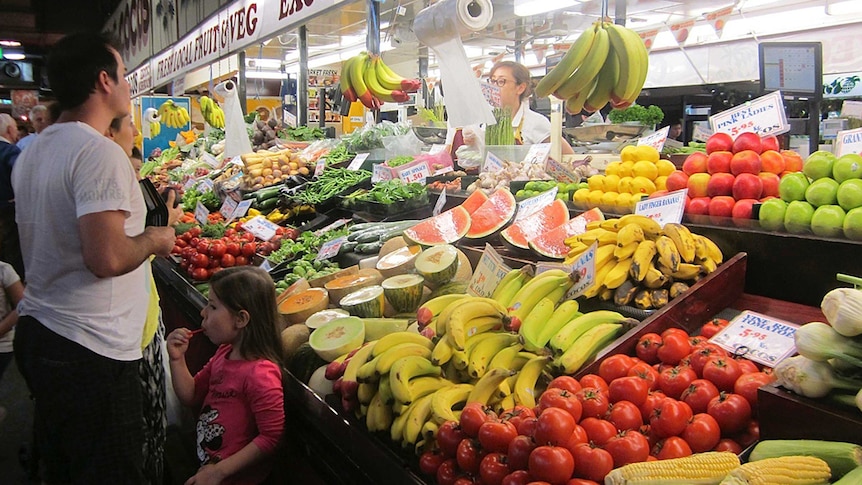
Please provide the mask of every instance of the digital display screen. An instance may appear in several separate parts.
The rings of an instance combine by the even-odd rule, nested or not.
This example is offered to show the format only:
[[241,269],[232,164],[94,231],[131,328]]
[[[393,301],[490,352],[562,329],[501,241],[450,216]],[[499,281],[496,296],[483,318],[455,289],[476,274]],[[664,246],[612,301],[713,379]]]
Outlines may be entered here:
[[822,46],[818,41],[808,43],[759,43],[760,79],[761,88],[764,93],[779,90],[784,94],[799,95],[806,95],[818,97],[822,96]]

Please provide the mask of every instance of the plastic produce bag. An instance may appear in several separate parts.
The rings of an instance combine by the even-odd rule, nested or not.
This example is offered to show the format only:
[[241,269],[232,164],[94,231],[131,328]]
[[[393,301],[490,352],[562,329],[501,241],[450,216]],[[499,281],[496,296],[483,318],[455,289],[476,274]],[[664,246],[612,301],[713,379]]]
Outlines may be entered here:
[[386,151],[386,158],[388,159],[396,156],[400,156],[404,155],[409,156],[415,155],[422,152],[423,143],[411,130],[401,135],[385,136],[381,137],[382,144]]

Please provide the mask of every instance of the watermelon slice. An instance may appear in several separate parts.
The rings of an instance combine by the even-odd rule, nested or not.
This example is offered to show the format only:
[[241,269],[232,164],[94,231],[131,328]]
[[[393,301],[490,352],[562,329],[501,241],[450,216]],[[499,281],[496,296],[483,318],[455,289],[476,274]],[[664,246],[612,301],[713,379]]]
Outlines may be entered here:
[[529,240],[529,247],[538,254],[545,257],[555,259],[564,259],[569,252],[569,248],[564,241],[571,236],[584,233],[589,222],[604,220],[602,212],[596,207],[585,212],[563,224],[533,239]]
[[461,205],[468,213],[472,215],[484,202],[488,200],[488,196],[482,190],[478,189],[468,196]]
[[528,240],[536,238],[544,233],[565,223],[569,220],[569,214],[567,206],[564,201],[557,199],[550,204],[537,211],[537,212],[519,220],[503,230],[501,234],[504,240],[518,248],[527,250],[529,247]]
[[511,220],[515,213],[517,206],[516,200],[511,192],[506,188],[496,190],[476,211],[471,214],[471,224],[466,236],[467,238],[476,239],[489,236],[501,229]]
[[466,234],[471,224],[471,216],[462,206],[457,206],[436,216],[426,219],[403,232],[402,236],[410,242],[424,246],[433,246],[439,244],[450,244],[456,242]]

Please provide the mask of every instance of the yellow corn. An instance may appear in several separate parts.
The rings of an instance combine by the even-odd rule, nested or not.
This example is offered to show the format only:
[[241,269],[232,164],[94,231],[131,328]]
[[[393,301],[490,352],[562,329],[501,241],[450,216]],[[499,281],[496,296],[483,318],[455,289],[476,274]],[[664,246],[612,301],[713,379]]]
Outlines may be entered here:
[[717,485],[732,470],[738,467],[740,463],[737,455],[730,452],[705,452],[681,458],[647,462],[633,463],[613,470],[605,477],[605,485]]
[[802,455],[813,456],[823,459],[829,466],[834,479],[841,477],[857,467],[862,466],[862,447],[854,443],[813,440],[763,440],[758,443],[750,453],[749,461],[757,461],[768,458],[791,455]]
[[727,485],[815,485],[828,484],[831,477],[830,468],[824,460],[811,456],[802,456],[798,455],[770,458],[747,463],[734,469],[720,484]]

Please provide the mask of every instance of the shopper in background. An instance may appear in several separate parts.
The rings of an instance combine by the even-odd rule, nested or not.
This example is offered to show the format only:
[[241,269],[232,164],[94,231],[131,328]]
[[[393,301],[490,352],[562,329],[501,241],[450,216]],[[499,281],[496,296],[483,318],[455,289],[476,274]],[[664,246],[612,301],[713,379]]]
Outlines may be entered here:
[[208,301],[201,313],[203,320],[201,326],[207,337],[220,347],[208,363],[192,378],[184,357],[193,334],[188,328],[179,328],[170,333],[167,340],[173,386],[180,403],[200,410],[197,426],[197,454],[202,466],[188,483],[200,484],[221,483],[251,484],[263,481],[271,470],[271,457],[281,438],[284,426],[283,391],[280,362],[281,354],[274,283],[268,273],[260,268],[246,266],[225,269],[212,276]]
[[21,278],[25,274],[19,239],[18,229],[15,220],[15,203],[11,180],[11,174],[21,150],[15,143],[19,133],[16,120],[8,114],[2,113],[0,117],[0,260],[10,263]]
[[[4,290],[0,292],[0,381],[6,369],[13,359],[13,342],[16,324],[18,320],[17,305],[23,297],[24,287],[18,275],[12,266],[4,262],[0,262],[0,284]],[[6,418],[7,410],[0,405],[0,424]]]
[[679,141],[682,135],[683,131],[681,122],[678,121],[672,124],[671,124],[667,135],[668,139],[678,140]]
[[87,33],[67,36],[56,43],[47,60],[48,80],[63,111],[57,122],[43,131],[19,158],[12,176],[27,281],[14,343],[17,364],[34,397],[37,444],[43,461],[43,480],[48,483],[141,483],[143,445],[141,387],[138,375],[143,328],[149,303],[146,263],[151,254],[169,255],[176,235],[171,227],[144,227],[146,205],[125,151],[104,136],[112,120],[129,113],[130,91],[121,57],[102,35]]
[[18,140],[17,145],[19,149],[23,150],[48,126],[52,123],[50,115],[46,106],[41,104],[33,107],[29,112],[29,119],[34,129],[34,133],[30,133]]

